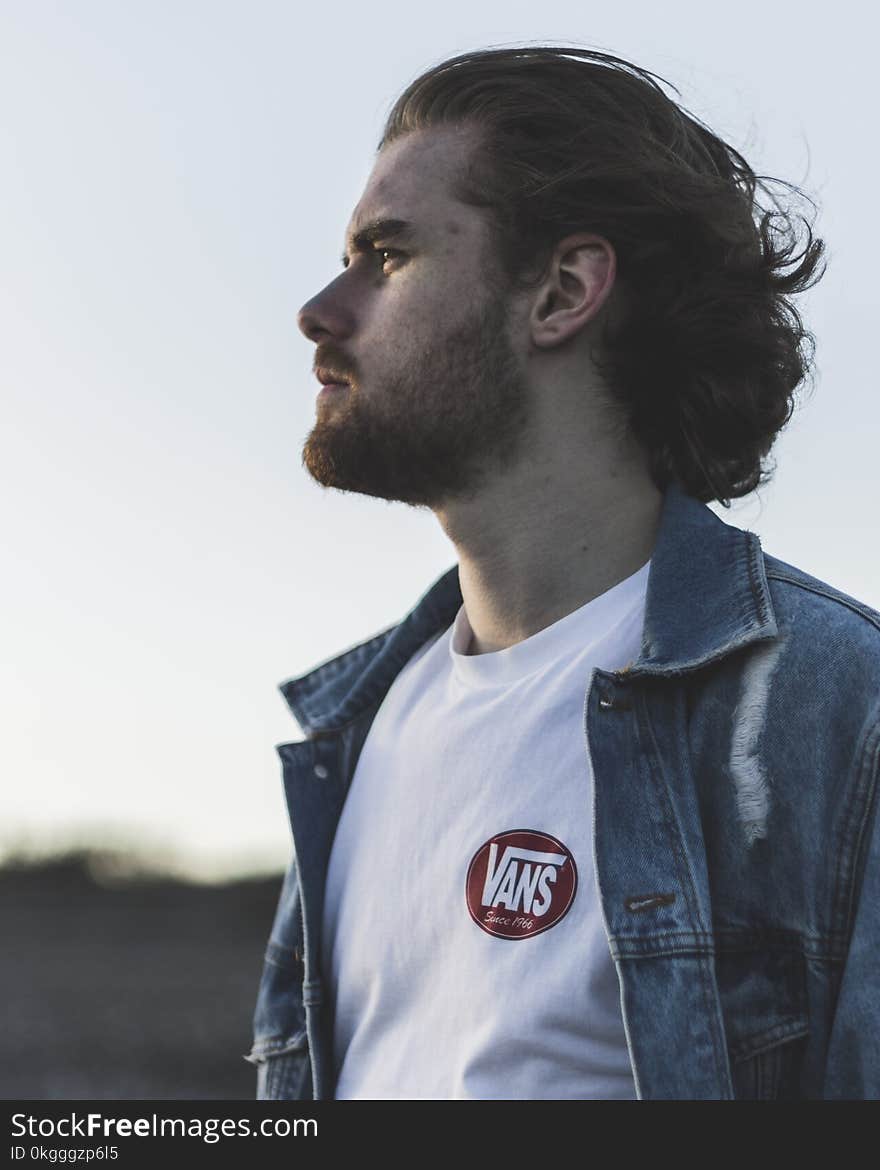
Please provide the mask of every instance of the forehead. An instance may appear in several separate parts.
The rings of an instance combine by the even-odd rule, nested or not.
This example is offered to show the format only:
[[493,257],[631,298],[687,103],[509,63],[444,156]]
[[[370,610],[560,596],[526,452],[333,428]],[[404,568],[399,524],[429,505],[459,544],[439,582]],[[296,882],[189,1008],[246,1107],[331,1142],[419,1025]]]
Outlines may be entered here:
[[445,223],[460,229],[481,220],[480,212],[455,198],[455,184],[476,146],[475,131],[461,127],[443,127],[409,132],[382,148],[377,157],[362,194],[349,220],[349,235],[354,235],[364,224],[383,217],[407,220],[419,228],[430,225],[441,214]]

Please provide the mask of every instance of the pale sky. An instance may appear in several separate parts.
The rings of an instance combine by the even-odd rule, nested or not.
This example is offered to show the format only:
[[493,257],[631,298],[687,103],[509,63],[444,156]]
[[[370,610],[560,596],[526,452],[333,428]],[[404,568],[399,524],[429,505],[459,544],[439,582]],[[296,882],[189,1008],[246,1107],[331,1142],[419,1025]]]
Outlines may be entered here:
[[797,183],[820,204],[815,230],[827,242],[828,273],[798,304],[817,341],[815,388],[775,447],[778,469],[771,485],[719,515],[760,535],[765,549],[880,609],[880,553],[876,533],[880,415],[873,337],[878,307],[875,17],[862,6],[742,3],[721,10],[702,3],[545,4],[448,0],[431,17],[422,4],[302,5],[274,0],[6,1],[0,5],[0,311],[5,425],[0,458],[5,517],[2,791],[0,844],[59,845],[71,836],[178,850],[195,873],[277,868],[289,859],[290,837],[275,744],[303,738],[276,685],[400,619],[456,557],[431,514],[317,487],[300,465],[301,446],[315,416],[312,347],[295,328],[297,308],[337,272],[345,225],[369,172],[385,114],[401,89],[423,69],[459,51],[516,43],[563,42],[610,52],[655,71],[680,90],[680,102],[745,154],[756,171]]

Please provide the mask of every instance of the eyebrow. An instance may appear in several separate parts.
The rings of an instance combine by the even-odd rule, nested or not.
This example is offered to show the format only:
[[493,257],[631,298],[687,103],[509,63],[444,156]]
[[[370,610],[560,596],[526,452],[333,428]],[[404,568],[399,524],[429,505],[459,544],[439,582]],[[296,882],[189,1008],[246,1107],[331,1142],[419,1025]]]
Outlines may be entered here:
[[379,218],[367,223],[352,236],[349,242],[348,252],[342,252],[341,261],[344,267],[348,261],[348,253],[360,253],[369,251],[377,242],[390,240],[405,235],[411,234],[415,226],[409,221],[391,218]]

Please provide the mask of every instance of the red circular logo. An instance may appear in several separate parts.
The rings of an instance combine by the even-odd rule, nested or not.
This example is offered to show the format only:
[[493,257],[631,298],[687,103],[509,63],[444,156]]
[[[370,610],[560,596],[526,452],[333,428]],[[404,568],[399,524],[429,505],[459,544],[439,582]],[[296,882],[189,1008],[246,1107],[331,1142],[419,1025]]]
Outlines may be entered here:
[[566,846],[555,837],[533,830],[510,830],[493,836],[476,851],[469,865],[466,880],[466,901],[470,915],[480,928],[494,936],[507,939],[522,939],[542,933],[560,921],[572,904],[577,886],[577,872],[573,856]]

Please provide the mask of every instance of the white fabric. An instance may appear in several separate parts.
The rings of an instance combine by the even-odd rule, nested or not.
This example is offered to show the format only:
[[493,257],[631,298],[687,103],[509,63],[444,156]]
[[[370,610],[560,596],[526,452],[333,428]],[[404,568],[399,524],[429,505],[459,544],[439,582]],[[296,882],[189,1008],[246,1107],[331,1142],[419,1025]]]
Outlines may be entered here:
[[[363,747],[334,839],[327,877],[323,930],[323,965],[336,1005],[334,1040],[338,1098],[443,1099],[636,1098],[622,1019],[618,979],[610,954],[595,884],[592,773],[586,741],[585,699],[594,668],[618,670],[638,656],[649,563],[607,592],[524,641],[498,652],[468,656],[471,632],[463,605],[451,626],[421,648],[398,675],[376,715]],[[495,835],[520,828],[551,835],[568,847],[577,867],[577,890],[565,915],[535,937],[501,938],[488,933],[469,913],[465,890],[470,859]]]

